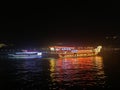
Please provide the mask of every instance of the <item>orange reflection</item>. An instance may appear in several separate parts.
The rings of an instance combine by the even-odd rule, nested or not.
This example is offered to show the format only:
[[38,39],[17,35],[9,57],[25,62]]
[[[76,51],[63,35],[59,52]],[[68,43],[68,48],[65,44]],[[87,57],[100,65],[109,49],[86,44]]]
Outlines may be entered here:
[[61,58],[57,60],[50,60],[50,65],[51,69],[50,67],[51,74],[50,74],[52,81],[53,82],[57,82],[59,84],[63,84],[69,86],[75,85],[88,86],[101,85],[103,85],[105,80],[104,81],[105,77],[104,79],[105,76],[104,75],[102,57],[95,56],[97,57],[92,57],[76,58],[67,58],[61,59]]

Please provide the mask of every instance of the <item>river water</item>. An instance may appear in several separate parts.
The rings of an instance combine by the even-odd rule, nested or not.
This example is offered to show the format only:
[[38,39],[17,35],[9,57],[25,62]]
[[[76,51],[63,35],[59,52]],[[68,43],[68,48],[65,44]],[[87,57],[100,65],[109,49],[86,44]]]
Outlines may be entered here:
[[94,90],[101,89],[99,90],[107,89],[111,89],[120,88],[119,82],[120,80],[120,66],[119,53],[105,53],[104,55],[100,56],[91,57],[71,58],[62,58],[56,59],[52,58],[44,59],[10,59],[0,58],[0,90],[75,90]]

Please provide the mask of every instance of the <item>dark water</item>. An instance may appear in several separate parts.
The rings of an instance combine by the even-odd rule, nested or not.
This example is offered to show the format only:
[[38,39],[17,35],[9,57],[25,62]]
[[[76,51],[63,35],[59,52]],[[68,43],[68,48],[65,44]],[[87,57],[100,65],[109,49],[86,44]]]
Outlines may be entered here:
[[7,59],[1,58],[0,61],[0,90],[75,90],[73,89],[82,90],[92,90],[101,89],[99,90],[107,89],[111,89],[120,88],[119,82],[120,80],[120,64],[119,55],[118,53],[108,54],[106,53],[102,56],[91,57],[81,58],[76,58],[56,59],[11,59]]

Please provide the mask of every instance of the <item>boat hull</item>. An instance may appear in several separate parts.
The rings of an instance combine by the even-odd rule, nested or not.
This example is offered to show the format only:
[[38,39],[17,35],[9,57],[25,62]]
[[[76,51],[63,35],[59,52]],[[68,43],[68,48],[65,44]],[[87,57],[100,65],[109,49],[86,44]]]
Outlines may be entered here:
[[22,58],[25,59],[23,58],[27,59],[40,58],[42,58],[42,53],[40,52],[17,52],[13,54],[8,54],[8,58]]
[[59,57],[62,58],[71,58],[69,57],[73,58],[74,56],[74,58],[81,57],[87,57],[96,56],[97,54],[92,53],[90,54],[60,54]]
[[9,55],[8,59],[9,58],[19,58],[23,59],[21,58],[25,59],[29,59],[38,58],[42,58],[42,56],[34,55]]

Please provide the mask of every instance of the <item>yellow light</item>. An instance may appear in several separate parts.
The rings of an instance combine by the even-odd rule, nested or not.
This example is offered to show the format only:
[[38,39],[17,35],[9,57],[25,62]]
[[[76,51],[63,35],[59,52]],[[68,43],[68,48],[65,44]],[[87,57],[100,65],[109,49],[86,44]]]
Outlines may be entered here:
[[102,48],[102,46],[98,46],[97,49],[98,52],[100,52]]
[[50,50],[53,51],[56,49],[53,47],[51,47]]
[[7,46],[6,44],[1,43],[0,46],[0,48]]
[[50,63],[50,71],[53,72],[54,72],[55,68],[55,60],[52,60],[51,58]]
[[96,46],[98,47],[94,49],[95,53],[96,54],[97,54],[101,51],[102,47],[103,46]]
[[55,69],[55,60],[54,59],[52,60],[51,58],[50,63],[50,69],[51,73],[50,71],[50,76],[52,80],[53,83],[55,79],[54,78],[55,73],[54,75]]

